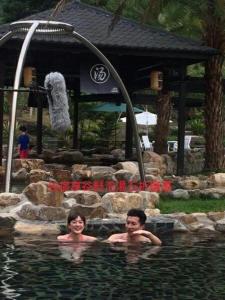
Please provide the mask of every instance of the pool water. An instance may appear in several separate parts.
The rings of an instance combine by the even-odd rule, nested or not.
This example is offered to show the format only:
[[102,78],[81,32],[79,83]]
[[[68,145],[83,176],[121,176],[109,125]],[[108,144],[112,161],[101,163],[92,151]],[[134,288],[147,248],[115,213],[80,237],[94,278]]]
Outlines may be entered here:
[[16,237],[12,240],[0,240],[0,266],[1,270],[0,281],[0,299],[82,299],[152,299],[156,300],[171,299],[191,300],[195,299],[214,300],[225,299],[225,239],[220,238],[216,240],[202,239],[194,237],[172,236],[168,238],[163,238],[164,244],[161,248],[147,245],[128,247],[118,244],[113,246],[100,242],[90,246],[83,244],[58,245],[54,240],[45,239],[41,240],[33,240]]

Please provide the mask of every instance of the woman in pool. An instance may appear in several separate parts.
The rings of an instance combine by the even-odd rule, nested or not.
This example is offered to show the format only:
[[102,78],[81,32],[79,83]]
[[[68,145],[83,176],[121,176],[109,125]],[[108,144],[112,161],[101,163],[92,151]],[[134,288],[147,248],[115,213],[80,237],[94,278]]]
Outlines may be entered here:
[[61,235],[57,237],[58,241],[63,242],[93,242],[97,240],[97,238],[90,236],[82,234],[83,231],[85,227],[86,221],[85,217],[83,215],[79,214],[77,214],[72,208],[69,213],[67,221],[67,225],[69,230],[69,233],[64,235]]

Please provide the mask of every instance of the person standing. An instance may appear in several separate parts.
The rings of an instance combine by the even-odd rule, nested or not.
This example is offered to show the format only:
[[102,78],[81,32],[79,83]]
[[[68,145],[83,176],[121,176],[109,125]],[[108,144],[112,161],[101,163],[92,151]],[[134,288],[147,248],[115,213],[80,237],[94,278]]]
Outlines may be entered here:
[[18,149],[20,158],[23,159],[28,157],[29,148],[30,138],[29,140],[29,135],[27,133],[27,128],[24,126],[20,126],[20,129],[21,133],[18,138]]

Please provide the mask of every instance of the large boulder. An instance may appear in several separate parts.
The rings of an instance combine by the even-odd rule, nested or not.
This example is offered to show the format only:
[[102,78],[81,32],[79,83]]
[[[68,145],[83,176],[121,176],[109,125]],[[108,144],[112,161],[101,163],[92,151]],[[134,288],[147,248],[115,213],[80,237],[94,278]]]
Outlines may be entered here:
[[25,168],[27,172],[29,172],[34,169],[44,169],[44,160],[40,159],[14,159],[13,162],[13,171],[17,172],[19,169],[24,168]]
[[216,230],[221,232],[225,232],[225,218],[224,218],[222,219],[221,219],[217,221],[216,222],[215,228]]
[[103,207],[101,203],[97,203],[90,206],[83,205],[79,204],[73,206],[73,210],[78,214],[81,214],[88,218],[92,219],[93,218],[106,218],[107,216],[107,212],[105,208]]
[[133,175],[132,172],[131,172],[127,170],[122,169],[117,171],[114,174],[115,178],[119,181],[123,181],[127,182],[131,181]]
[[60,234],[60,230],[57,224],[49,224],[51,223],[43,224],[37,224],[33,223],[26,221],[28,222],[21,221],[17,221],[14,227],[14,230],[17,235],[30,235],[35,236],[33,235],[43,236],[54,235],[58,235]]
[[55,207],[45,206],[41,206],[39,210],[39,219],[45,221],[58,221],[66,219],[66,214],[65,210],[61,207]]
[[21,203],[21,195],[13,193],[0,193],[0,208],[4,208],[4,207],[17,205],[20,201]]
[[91,174],[92,180],[102,180],[100,179],[107,180],[115,180],[114,176],[112,175],[115,173],[115,169],[111,168],[113,167],[103,166],[91,166],[89,169],[91,170]]
[[74,150],[75,151],[63,151],[58,153],[58,160],[63,162],[66,163],[82,163],[84,159],[84,157],[82,153],[82,152]]
[[161,215],[160,214],[160,210],[156,208],[152,209],[154,208],[146,208],[145,211],[144,211],[147,217],[153,217]]
[[160,170],[160,174],[161,176],[165,175],[167,170],[167,166],[166,166],[164,158],[158,154],[154,152],[149,151],[145,151],[143,155],[143,161],[144,163],[148,163],[148,165],[146,165],[146,167],[151,168],[158,168]]
[[139,171],[137,163],[131,161],[127,161],[125,162],[120,162],[115,165],[115,168],[118,170],[125,170],[133,174],[134,175],[138,173],[139,173]]
[[174,158],[173,160],[170,153],[170,155],[166,154],[162,154],[161,156],[163,159],[163,161],[166,166],[166,174],[171,175],[175,174],[176,172],[176,163]]
[[182,188],[187,190],[200,189],[201,187],[201,180],[200,182],[199,178],[195,177],[191,177],[189,178],[183,179],[179,181],[179,183],[181,187]]
[[72,176],[74,180],[76,180],[89,179],[91,176],[91,171],[86,164],[75,164],[73,165],[72,166]]
[[73,198],[75,199],[77,204],[81,204],[89,206],[94,204],[99,203],[101,202],[101,198],[99,194],[97,192],[91,191],[87,191],[80,190],[76,191],[68,191],[64,193],[67,199],[68,198]]
[[25,181],[27,179],[28,175],[28,170],[27,172],[26,168],[22,168],[17,171],[15,172],[12,172],[12,177],[14,181]]
[[51,177],[51,172],[48,172],[44,170],[40,169],[34,169],[33,171],[32,169],[28,175],[28,177],[30,182],[33,183],[40,181],[48,181]]
[[143,199],[141,195],[136,193],[114,192],[116,193],[109,193],[105,194],[102,198],[102,206],[106,208],[107,212],[112,213],[124,213],[128,211],[129,209],[134,208],[138,208],[143,209]]
[[145,209],[154,209],[155,207],[159,202],[159,194],[155,192],[142,191],[138,193],[142,196],[143,200],[143,205]]
[[220,186],[225,187],[225,173],[215,173],[217,174],[213,174],[210,179],[211,179],[211,180],[214,184],[216,186]]
[[219,199],[224,197],[225,195],[225,187],[217,187],[213,188],[210,188],[202,190],[200,190],[200,197],[204,198]]
[[145,174],[148,175],[160,176],[161,172],[160,174],[160,169],[159,168],[149,167],[145,167]]
[[52,170],[53,178],[59,182],[70,181],[71,181],[72,177],[71,176],[71,172],[70,170],[62,169],[57,169],[57,168]]
[[36,205],[40,204],[44,204],[44,205],[57,207],[61,206],[64,198],[64,196],[63,192],[55,190],[51,190],[49,187],[49,183],[45,181],[38,181],[40,182],[30,184],[24,189],[23,193],[30,201],[31,202]]
[[70,209],[75,205],[77,204],[76,199],[72,198],[68,198],[64,199],[64,200],[62,204],[62,206],[66,209]]
[[178,198],[189,199],[190,197],[188,191],[183,189],[177,189],[173,191],[169,194],[174,198]]
[[209,212],[207,213],[207,217],[211,220],[215,222],[224,218],[225,218],[225,212],[223,211],[221,212]]
[[9,213],[0,213],[0,230],[4,228],[8,229],[12,229],[15,223],[16,223],[16,219]]
[[38,206],[30,204],[26,204],[21,207],[21,208],[17,213],[20,218],[28,220],[33,220],[50,221],[48,222],[55,221],[63,220],[66,218],[66,214],[64,209],[61,207],[40,206]]
[[43,159],[45,161],[52,161],[53,156],[54,158],[55,152],[53,150],[49,149],[43,149],[41,154],[39,154],[39,157]]
[[113,156],[114,157],[119,161],[121,161],[125,159],[125,151],[121,149],[113,149],[111,152],[111,153]]
[[29,203],[21,206],[19,210],[16,212],[17,214],[20,218],[34,221],[35,220],[39,220],[38,216],[39,214],[39,207],[30,203]]

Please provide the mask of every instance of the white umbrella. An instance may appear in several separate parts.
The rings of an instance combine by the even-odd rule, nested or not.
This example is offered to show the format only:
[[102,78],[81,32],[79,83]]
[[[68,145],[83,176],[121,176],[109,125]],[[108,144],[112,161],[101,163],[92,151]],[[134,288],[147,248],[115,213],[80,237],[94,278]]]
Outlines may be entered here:
[[[157,115],[146,111],[141,113],[135,114],[137,124],[142,125],[156,125],[157,123]],[[121,117],[122,122],[126,122],[126,117],[122,118]]]

